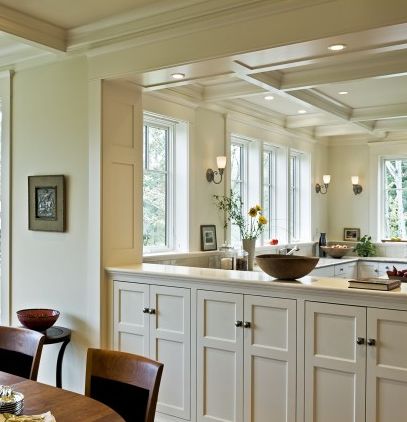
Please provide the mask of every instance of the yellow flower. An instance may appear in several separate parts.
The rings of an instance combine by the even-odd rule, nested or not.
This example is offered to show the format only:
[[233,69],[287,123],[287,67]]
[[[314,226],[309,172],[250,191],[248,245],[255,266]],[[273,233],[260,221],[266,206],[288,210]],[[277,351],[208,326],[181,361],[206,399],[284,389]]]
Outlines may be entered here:
[[260,206],[258,203],[255,207],[257,211],[262,211],[263,210],[261,206]]
[[267,224],[267,218],[262,215],[259,218],[259,224],[263,225]]
[[254,207],[250,208],[250,209],[248,213],[251,217],[256,217],[257,215],[257,209]]

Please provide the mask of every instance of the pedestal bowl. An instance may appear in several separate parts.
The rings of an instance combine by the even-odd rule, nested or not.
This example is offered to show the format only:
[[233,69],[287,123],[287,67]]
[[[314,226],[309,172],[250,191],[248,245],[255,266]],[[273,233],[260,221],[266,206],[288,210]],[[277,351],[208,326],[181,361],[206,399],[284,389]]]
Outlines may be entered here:
[[312,257],[293,255],[263,254],[256,256],[256,261],[259,267],[267,274],[278,279],[285,280],[294,280],[302,277],[310,273],[314,269],[320,259],[316,257]]
[[24,327],[37,331],[44,331],[52,326],[57,320],[61,312],[51,309],[45,309],[37,308],[35,309],[25,309],[17,311],[17,316],[20,322]]
[[341,258],[347,254],[348,252],[352,250],[353,249],[348,247],[328,246],[321,246],[320,248],[328,255],[333,258]]

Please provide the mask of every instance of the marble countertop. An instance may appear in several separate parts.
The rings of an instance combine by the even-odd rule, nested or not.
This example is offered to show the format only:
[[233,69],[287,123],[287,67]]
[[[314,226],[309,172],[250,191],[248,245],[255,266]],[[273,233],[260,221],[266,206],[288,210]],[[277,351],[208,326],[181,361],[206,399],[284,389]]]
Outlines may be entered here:
[[378,257],[365,257],[349,256],[345,256],[342,258],[320,258],[316,268],[328,267],[329,266],[354,262],[364,261],[369,262],[376,262],[403,263],[407,265],[407,257],[405,258]]
[[268,287],[277,290],[294,291],[301,293],[332,292],[356,296],[365,295],[380,297],[384,298],[387,294],[396,299],[402,299],[404,304],[407,297],[407,283],[402,283],[401,287],[391,291],[387,291],[352,289],[348,289],[348,280],[340,278],[333,278],[306,276],[298,280],[292,281],[278,280],[262,272],[254,271],[250,272],[246,271],[236,271],[180,266],[142,263],[136,265],[109,267],[105,270],[114,277],[120,275],[127,277],[128,276],[138,275],[144,277],[149,277],[153,276],[164,277],[169,280],[195,282],[206,281],[226,283],[233,283],[234,286]]

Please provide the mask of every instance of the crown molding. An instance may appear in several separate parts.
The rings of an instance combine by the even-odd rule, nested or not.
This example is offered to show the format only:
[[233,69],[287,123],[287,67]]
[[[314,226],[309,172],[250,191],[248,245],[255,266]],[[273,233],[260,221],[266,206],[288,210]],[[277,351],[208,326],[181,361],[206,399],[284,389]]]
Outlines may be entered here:
[[57,26],[17,11],[2,5],[0,5],[0,31],[2,31],[15,36],[24,39],[35,46],[45,47],[52,51],[66,51],[67,44],[66,43],[66,30]]
[[211,30],[211,29],[258,18],[268,15],[274,15],[314,5],[331,2],[333,0],[280,0],[276,1],[264,0],[211,0],[191,4],[191,1],[179,0],[173,5],[168,7],[168,1],[159,2],[157,7],[143,8],[141,12],[135,11],[131,13],[120,15],[91,24],[75,28],[68,31],[68,51],[87,51],[89,55],[97,55],[120,49],[187,35],[192,33]]

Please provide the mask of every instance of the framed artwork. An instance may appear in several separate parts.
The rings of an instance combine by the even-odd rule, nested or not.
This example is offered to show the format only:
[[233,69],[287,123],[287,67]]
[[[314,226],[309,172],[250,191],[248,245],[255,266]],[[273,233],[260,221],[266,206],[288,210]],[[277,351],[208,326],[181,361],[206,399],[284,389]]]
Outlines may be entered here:
[[359,241],[360,239],[360,229],[358,228],[344,228],[344,240],[347,241]]
[[46,176],[28,176],[28,182],[29,230],[42,231],[46,231],[65,232],[65,180],[63,175],[48,175]]
[[217,248],[216,230],[216,226],[214,225],[202,225],[200,226],[201,236],[201,250],[203,251],[207,251],[216,250]]

